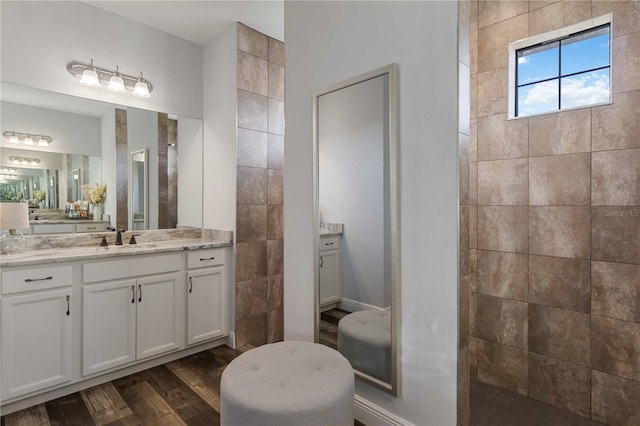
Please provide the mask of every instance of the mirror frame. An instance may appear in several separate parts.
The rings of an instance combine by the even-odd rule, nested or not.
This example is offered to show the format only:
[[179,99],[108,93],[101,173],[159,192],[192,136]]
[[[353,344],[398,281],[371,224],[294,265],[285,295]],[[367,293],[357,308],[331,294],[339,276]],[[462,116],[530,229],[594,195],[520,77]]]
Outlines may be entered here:
[[314,277],[313,281],[314,291],[314,342],[319,342],[320,315],[319,298],[319,246],[320,238],[319,185],[319,122],[319,97],[381,76],[388,75],[388,94],[389,106],[388,110],[389,130],[389,188],[390,218],[391,316],[391,382],[387,383],[354,369],[356,377],[362,381],[393,395],[398,397],[400,384],[400,334],[401,330],[400,299],[400,201],[399,148],[398,105],[398,65],[394,63],[366,73],[344,80],[313,92],[313,209],[313,251],[314,255],[313,264]]
[[149,226],[149,152],[148,148],[137,150],[129,152],[129,177],[128,175],[129,187],[128,189],[130,194],[128,202],[129,202],[129,212],[128,212],[130,223],[129,230],[135,231],[133,226],[134,214],[133,208],[134,204],[133,195],[134,197],[133,184],[134,162],[135,164],[134,157],[139,154],[144,154],[144,169],[143,173],[144,181],[144,228],[141,230],[148,230]]

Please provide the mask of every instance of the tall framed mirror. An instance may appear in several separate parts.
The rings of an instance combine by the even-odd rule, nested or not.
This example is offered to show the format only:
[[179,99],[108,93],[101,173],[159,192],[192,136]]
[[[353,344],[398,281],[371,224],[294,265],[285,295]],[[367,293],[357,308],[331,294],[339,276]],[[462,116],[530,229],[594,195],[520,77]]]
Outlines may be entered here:
[[316,341],[337,349],[351,362],[357,378],[394,395],[398,394],[400,322],[399,168],[398,107],[398,69],[395,63],[335,84],[315,92],[313,98],[314,149],[315,280]]
[[130,154],[130,192],[131,196],[129,220],[129,230],[143,230],[148,229],[148,201],[149,197],[148,166],[148,149],[144,149],[133,151]]

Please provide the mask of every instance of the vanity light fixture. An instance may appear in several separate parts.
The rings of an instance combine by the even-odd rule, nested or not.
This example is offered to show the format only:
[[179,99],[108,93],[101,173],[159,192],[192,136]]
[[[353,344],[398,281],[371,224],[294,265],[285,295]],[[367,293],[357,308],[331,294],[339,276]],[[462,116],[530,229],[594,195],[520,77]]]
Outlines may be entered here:
[[[3,136],[9,140],[9,143],[16,144],[22,142],[23,144],[28,145],[35,145],[35,143],[31,133],[23,133],[12,131],[3,131]],[[52,142],[52,137],[43,134],[42,133],[38,139],[38,146],[49,146]]]
[[130,75],[122,74],[119,71],[118,66],[115,67],[115,71],[97,67],[93,65],[93,60],[91,59],[88,65],[78,62],[72,62],[67,64],[67,69],[70,74],[76,78],[80,79],[80,83],[86,85],[93,87],[106,86],[108,90],[120,93],[124,93],[128,91],[132,91],[133,95],[138,97],[147,98],[151,97],[150,93],[153,91],[153,86],[148,80],[144,79],[141,72],[139,77],[134,77]]
[[17,168],[9,167],[0,167],[0,173],[16,173],[18,169]]
[[17,165],[38,165],[41,161],[40,159],[36,158],[29,158],[25,157],[11,156],[10,158],[9,156],[9,161]]

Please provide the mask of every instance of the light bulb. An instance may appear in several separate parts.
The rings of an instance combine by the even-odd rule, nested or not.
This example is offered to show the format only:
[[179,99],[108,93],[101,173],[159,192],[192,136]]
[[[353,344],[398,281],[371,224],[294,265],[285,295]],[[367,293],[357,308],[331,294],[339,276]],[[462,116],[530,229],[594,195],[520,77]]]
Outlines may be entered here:
[[109,83],[107,87],[108,90],[119,93],[125,93],[126,91],[124,81],[120,75],[118,71],[118,67],[117,66],[114,74],[110,79]]
[[28,159],[23,159],[22,162],[23,165],[27,165],[30,163],[26,160]]
[[24,140],[24,144],[27,145],[34,145],[34,142],[30,135],[28,135]]
[[48,146],[49,144],[49,142],[45,139],[43,135],[42,135],[38,142],[38,145],[41,146]]
[[83,72],[82,77],[80,81],[81,84],[86,85],[92,87],[100,87],[100,83],[98,75],[93,66],[93,60],[91,59],[89,67]]
[[10,143],[15,144],[19,143],[19,140],[15,133],[15,132],[10,136],[9,141]]
[[144,98],[150,98],[149,88],[148,85],[144,79],[142,73],[140,73],[140,76],[138,80],[135,85],[133,93],[134,96]]

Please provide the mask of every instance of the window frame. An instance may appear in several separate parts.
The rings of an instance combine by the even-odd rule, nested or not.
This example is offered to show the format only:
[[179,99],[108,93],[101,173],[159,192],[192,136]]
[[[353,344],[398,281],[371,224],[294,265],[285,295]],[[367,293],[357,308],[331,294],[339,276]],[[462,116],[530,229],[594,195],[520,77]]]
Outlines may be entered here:
[[[526,118],[603,105],[611,104],[613,99],[613,76],[612,72],[613,66],[613,14],[608,14],[555,30],[510,43],[509,47],[509,66],[508,119],[515,119]],[[609,48],[609,101],[566,108],[561,108],[561,95],[560,86],[563,77],[581,74],[607,68],[607,67],[598,67],[568,74],[563,76],[561,72],[561,47],[559,42],[558,48],[559,52],[558,75],[528,85],[558,79],[558,108],[553,110],[533,114],[517,115],[517,92],[519,88],[527,85],[517,85],[517,52],[523,49],[554,42],[558,42],[589,31],[608,25],[609,26],[610,41]]]

